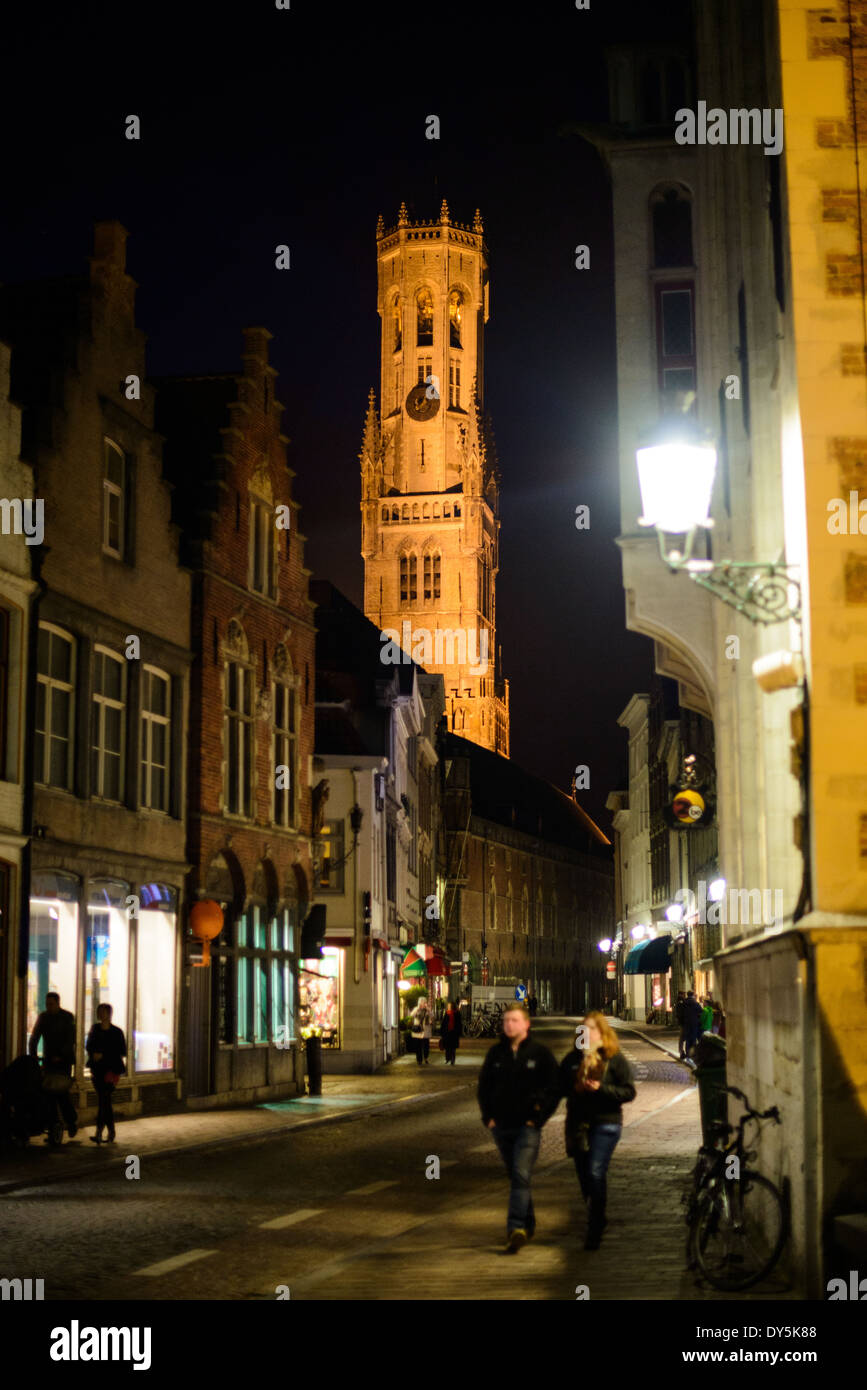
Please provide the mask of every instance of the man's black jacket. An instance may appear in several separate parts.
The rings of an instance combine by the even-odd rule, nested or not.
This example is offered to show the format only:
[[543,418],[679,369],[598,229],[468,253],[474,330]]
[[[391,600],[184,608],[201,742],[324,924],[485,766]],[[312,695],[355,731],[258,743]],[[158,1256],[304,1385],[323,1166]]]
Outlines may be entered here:
[[556,1060],[547,1047],[534,1041],[528,1034],[514,1053],[510,1041],[504,1037],[489,1050],[480,1073],[477,1093],[483,1121],[486,1125],[492,1118],[500,1128],[520,1128],[530,1121],[540,1130],[559,1103],[558,1073]]
[[60,1056],[62,1066],[72,1067],[75,1061],[76,1029],[74,1014],[66,1010],[60,1009],[52,1014],[46,1010],[39,1014],[29,1041],[29,1055],[37,1056],[39,1039],[43,1039],[43,1059],[45,1064],[51,1066],[51,1057]]

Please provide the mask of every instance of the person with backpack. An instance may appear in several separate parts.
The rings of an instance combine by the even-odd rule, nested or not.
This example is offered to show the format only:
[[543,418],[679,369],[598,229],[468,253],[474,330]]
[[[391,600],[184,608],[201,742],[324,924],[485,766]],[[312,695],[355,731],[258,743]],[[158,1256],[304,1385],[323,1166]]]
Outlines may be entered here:
[[432,1017],[427,998],[424,994],[419,999],[415,1008],[410,1015],[412,1023],[411,1032],[415,1045],[417,1065],[429,1064],[430,1041],[432,1033]]
[[[60,995],[53,991],[45,995],[45,1010],[39,1014],[29,1040],[28,1050],[30,1057],[37,1057],[40,1038],[43,1045],[43,1073],[46,1077],[71,1078],[75,1062],[76,1040],[76,1026],[74,1014],[60,1007]],[[51,1088],[63,1120],[68,1128],[69,1137],[73,1139],[77,1131],[77,1114],[73,1105],[68,1086],[61,1084]]]
[[679,991],[677,1001],[675,1007],[675,1019],[679,1029],[678,1046],[680,1059],[684,1061],[685,1053],[685,1007],[686,995],[684,991]]
[[620,1048],[616,1033],[606,1018],[599,1011],[590,1011],[579,1025],[586,1030],[586,1046],[580,1050],[576,1044],[562,1060],[559,1070],[559,1093],[567,1099],[565,1129],[566,1153],[573,1158],[583,1197],[587,1205],[588,1222],[584,1249],[598,1250],[606,1224],[607,1170],[622,1131],[622,1105],[632,1101],[636,1094],[632,1067]]
[[95,1135],[89,1137],[98,1145],[103,1142],[102,1135],[103,1129],[107,1128],[106,1142],[115,1143],[115,1124],[111,1097],[120,1076],[126,1073],[126,1063],[127,1047],[123,1031],[111,1022],[112,1006],[103,1002],[97,1009],[97,1021],[92,1027],[85,1042],[87,1058],[98,1100],[98,1109]]

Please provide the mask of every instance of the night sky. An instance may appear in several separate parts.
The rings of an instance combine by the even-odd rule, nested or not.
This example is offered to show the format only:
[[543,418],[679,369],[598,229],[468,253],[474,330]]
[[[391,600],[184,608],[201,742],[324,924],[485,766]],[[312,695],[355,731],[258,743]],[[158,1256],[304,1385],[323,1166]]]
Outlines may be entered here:
[[[510,9],[492,4],[418,6],[294,0],[288,12],[265,0],[240,4],[111,5],[65,4],[5,18],[6,46],[0,106],[4,203],[0,226],[0,281],[84,272],[95,219],[117,218],[128,228],[128,268],[138,283],[138,323],[148,336],[152,375],[238,370],[242,326],[263,323],[275,337],[271,345],[310,569],[362,604],[358,452],[368,391],[378,383],[380,322],[376,310],[375,226],[379,212],[391,226],[404,199],[411,219],[436,219],[443,196],[455,221],[470,222],[477,205],[483,214],[490,258],[491,312],[486,331],[485,405],[493,419],[502,477],[498,636],[511,689],[512,757],[567,790],[575,764],[589,764],[591,782],[581,802],[608,832],[607,793],[624,784],[626,740],[615,719],[633,692],[647,689],[652,667],[651,642],[626,632],[617,535],[616,389],[609,189],[599,156],[568,125],[606,118],[605,43],[660,36],[663,21],[676,25],[678,7],[594,0],[588,13],[567,0]],[[141,142],[124,139],[125,117],[134,112],[143,121]],[[274,247],[290,246],[292,270],[274,269]],[[591,269],[574,269],[574,246],[590,245]],[[577,504],[591,507],[591,531],[574,529]],[[425,116],[440,116],[441,140],[425,139]]]

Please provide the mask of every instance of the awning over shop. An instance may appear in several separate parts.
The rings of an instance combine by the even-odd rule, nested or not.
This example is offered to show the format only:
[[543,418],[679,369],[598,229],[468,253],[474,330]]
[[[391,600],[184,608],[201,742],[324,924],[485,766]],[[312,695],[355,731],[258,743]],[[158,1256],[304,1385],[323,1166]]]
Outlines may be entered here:
[[400,967],[400,973],[405,978],[418,978],[425,975],[436,976],[449,976],[450,967],[440,948],[422,943],[418,943],[408,948]]
[[624,973],[632,975],[665,973],[669,968],[669,946],[671,938],[665,935],[638,944],[627,954],[624,966]]

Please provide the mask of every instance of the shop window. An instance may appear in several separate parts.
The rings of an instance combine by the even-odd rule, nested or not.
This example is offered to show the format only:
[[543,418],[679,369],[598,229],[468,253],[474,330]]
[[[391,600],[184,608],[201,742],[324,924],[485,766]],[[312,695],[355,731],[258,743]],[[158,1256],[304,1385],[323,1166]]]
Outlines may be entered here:
[[264,904],[253,904],[238,919],[236,925],[237,1007],[237,1040],[239,1044],[263,1043],[268,1041],[268,982],[267,959],[262,953],[267,943],[266,909]]
[[340,1000],[343,950],[339,948],[324,946],[322,959],[303,960],[299,962],[299,1025],[303,1035],[305,1030],[314,1029],[321,1036],[323,1048],[340,1048]]
[[59,993],[61,1007],[78,1014],[78,960],[80,883],[75,877],[60,872],[46,871],[33,874],[31,879],[29,947],[27,989],[27,1034],[31,1033],[39,1014],[44,1009],[46,992]]
[[134,1072],[155,1072],[172,1070],[174,1066],[174,1028],[177,922],[177,894],[173,888],[162,884],[144,884],[138,890],[140,905],[137,923],[135,1028],[133,1035]]
[[96,647],[94,651],[93,672],[91,752],[91,794],[97,797],[116,802],[122,801],[124,789],[124,742],[125,720],[126,663],[124,658],[102,647]]
[[141,736],[141,805],[152,810],[169,812],[169,766],[171,731],[171,683],[168,675],[146,665],[142,671]]
[[320,862],[317,880],[318,891],[327,891],[340,893],[344,892],[344,823],[341,819],[325,822],[322,831],[322,838],[319,843],[320,853]]
[[71,785],[74,688],[74,646],[72,638],[59,629],[40,623],[38,639],[34,778],[39,783],[69,790]]
[[97,1009],[100,1003],[109,1003],[113,1008],[112,1022],[129,1036],[128,997],[130,946],[130,922],[126,900],[132,890],[126,882],[94,878],[89,885],[87,905],[87,933],[85,955],[85,978],[83,1024],[85,1036],[97,1019]]

